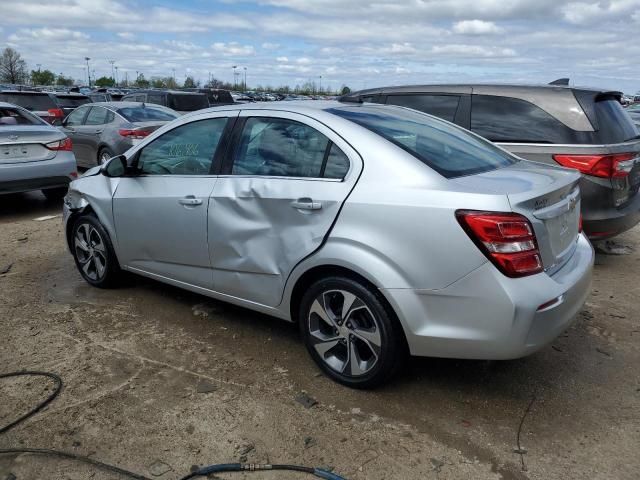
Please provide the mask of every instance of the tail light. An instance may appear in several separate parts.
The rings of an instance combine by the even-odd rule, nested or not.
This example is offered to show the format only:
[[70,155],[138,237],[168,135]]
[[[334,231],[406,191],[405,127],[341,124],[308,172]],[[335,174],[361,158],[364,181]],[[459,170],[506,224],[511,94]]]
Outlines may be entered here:
[[45,144],[45,147],[50,150],[57,151],[72,151],[72,142],[70,138],[66,138],[59,141],[52,142]]
[[133,139],[142,139],[151,134],[153,132],[148,130],[130,129],[121,129],[120,128],[119,133],[121,136]]
[[460,210],[455,213],[458,221],[472,240],[495,266],[504,274],[509,277],[521,277],[535,274],[544,271],[535,235],[531,224],[527,218],[519,214],[513,213],[485,212]]
[[585,174],[605,178],[622,178],[627,176],[632,169],[636,161],[640,158],[637,153],[619,153],[621,154],[599,155],[571,155],[559,154],[553,155],[554,160],[561,165],[567,167],[576,169]]
[[57,108],[55,109],[48,109],[48,113],[50,117],[59,118],[63,118],[64,116],[64,111],[61,109]]

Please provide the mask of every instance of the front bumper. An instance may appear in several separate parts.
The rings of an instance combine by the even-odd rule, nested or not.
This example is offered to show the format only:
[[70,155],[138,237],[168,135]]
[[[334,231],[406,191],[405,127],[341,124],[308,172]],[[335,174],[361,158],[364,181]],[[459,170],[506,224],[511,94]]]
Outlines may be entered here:
[[67,186],[75,178],[77,169],[75,157],[72,152],[58,152],[53,159],[31,162],[0,164],[0,194],[24,192],[34,190],[62,187]]
[[[590,291],[594,253],[591,245],[584,235],[580,235],[575,253],[562,268],[551,276],[545,273],[514,279],[504,276],[489,261],[455,283],[441,290],[387,289],[381,290],[397,313],[404,328],[411,355],[473,359],[513,359],[533,353],[551,342],[567,328],[582,307]],[[558,300],[543,310],[538,308],[553,299]]]

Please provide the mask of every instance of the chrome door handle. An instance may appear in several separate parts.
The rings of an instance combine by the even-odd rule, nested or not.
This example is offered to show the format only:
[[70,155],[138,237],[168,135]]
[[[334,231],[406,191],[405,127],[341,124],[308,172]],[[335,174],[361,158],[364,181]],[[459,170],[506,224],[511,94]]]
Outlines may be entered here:
[[315,202],[309,198],[302,198],[304,199],[299,199],[291,203],[292,208],[303,210],[319,210],[322,208],[322,204],[319,202]]
[[192,195],[189,195],[185,197],[178,200],[179,203],[186,206],[195,206],[200,205],[203,203],[201,199],[196,198]]

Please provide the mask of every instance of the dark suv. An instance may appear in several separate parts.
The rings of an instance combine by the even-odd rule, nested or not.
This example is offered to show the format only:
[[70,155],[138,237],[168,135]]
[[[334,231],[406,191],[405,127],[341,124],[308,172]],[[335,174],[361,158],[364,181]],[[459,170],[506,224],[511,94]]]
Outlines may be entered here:
[[58,104],[54,97],[46,92],[42,92],[22,90],[5,90],[0,92],[0,102],[5,102],[20,106],[28,110],[37,115],[44,120],[51,124],[59,124],[65,116],[64,110]]
[[577,169],[583,174],[581,184],[582,212],[585,232],[594,240],[612,237],[636,225],[640,219],[640,133],[620,104],[621,92],[563,86],[485,85],[423,85],[379,88],[355,92],[342,97],[341,101],[386,103],[413,108],[455,123],[498,144],[503,148],[523,158]]
[[135,92],[124,96],[120,101],[129,101],[158,104],[174,110],[182,114],[210,107],[208,97],[204,93],[169,90],[139,90]]

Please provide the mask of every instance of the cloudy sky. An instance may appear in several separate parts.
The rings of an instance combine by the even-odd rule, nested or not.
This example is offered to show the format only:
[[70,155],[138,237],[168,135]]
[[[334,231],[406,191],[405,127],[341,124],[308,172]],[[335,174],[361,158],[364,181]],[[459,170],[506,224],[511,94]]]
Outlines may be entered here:
[[248,85],[293,85],[313,81],[337,88],[344,84],[356,89],[392,84],[483,81],[514,82],[545,82],[568,75],[575,84],[621,89],[632,94],[640,89],[640,0],[447,0],[264,0],[260,1],[164,0],[35,0],[3,1],[1,6],[0,45],[15,47],[33,69],[37,65],[78,78],[85,78],[84,57],[89,56],[97,75],[111,75],[110,59],[115,60],[121,79],[126,71],[130,80],[138,70],[147,77],[175,75],[179,80],[190,74],[206,82],[209,72],[218,79],[233,81],[232,65],[247,69]]

